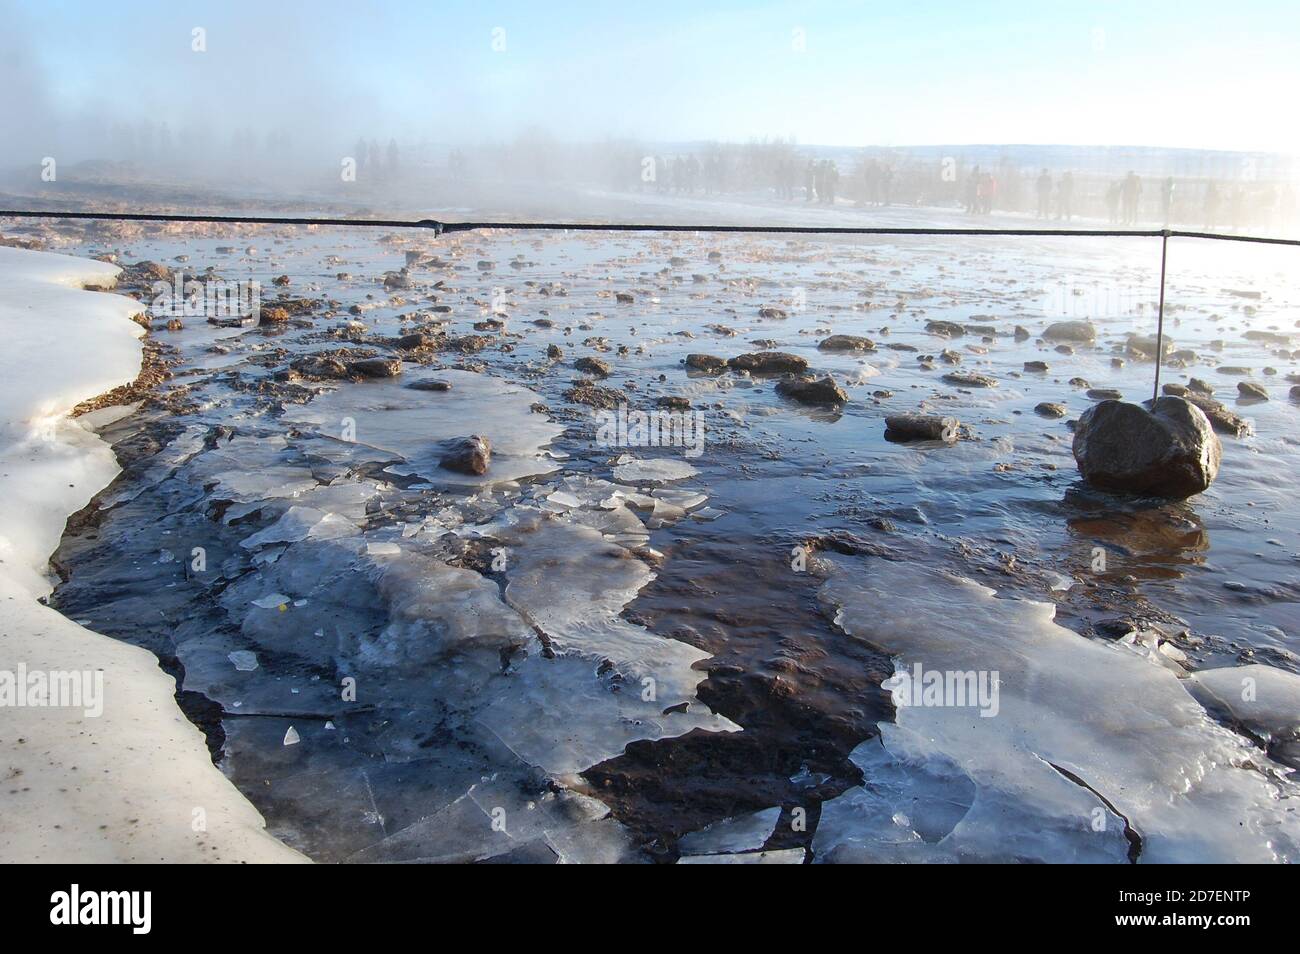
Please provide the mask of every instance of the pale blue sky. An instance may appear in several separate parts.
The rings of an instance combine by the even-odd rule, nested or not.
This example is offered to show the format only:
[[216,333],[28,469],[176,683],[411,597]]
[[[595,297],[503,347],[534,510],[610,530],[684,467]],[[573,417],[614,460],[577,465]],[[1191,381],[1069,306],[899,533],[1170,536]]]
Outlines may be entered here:
[[[1295,99],[1300,91],[1300,2],[1289,0],[1078,2],[593,2],[468,3],[416,2],[107,3],[0,0],[8,57],[37,82],[39,109],[67,115],[122,114],[168,119],[174,128],[192,120],[265,128],[280,121],[335,130],[346,138],[360,132],[451,139],[507,138],[529,125],[543,126],[562,138],[626,136],[665,140],[793,135],[803,142],[847,145],[991,142],[1130,144],[1300,151]],[[193,27],[207,29],[207,53],[190,50]],[[504,29],[504,51],[493,51],[493,28]]]

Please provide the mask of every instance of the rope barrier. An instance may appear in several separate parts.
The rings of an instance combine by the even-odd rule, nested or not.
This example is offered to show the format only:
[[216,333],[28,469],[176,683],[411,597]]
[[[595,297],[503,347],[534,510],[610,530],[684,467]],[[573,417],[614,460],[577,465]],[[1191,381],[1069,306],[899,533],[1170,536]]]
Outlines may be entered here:
[[0,218],[53,218],[151,222],[178,222],[425,229],[439,234],[491,229],[536,231],[610,232],[725,233],[820,235],[1056,237],[1161,238],[1161,266],[1153,400],[1158,399],[1163,346],[1163,327],[1168,239],[1172,237],[1300,247],[1300,240],[1250,235],[1164,229],[1074,229],[891,227],[744,225],[694,225],[637,223],[440,221],[432,219],[409,220],[312,217],[240,216],[193,214],[84,212],[78,211],[0,210]]

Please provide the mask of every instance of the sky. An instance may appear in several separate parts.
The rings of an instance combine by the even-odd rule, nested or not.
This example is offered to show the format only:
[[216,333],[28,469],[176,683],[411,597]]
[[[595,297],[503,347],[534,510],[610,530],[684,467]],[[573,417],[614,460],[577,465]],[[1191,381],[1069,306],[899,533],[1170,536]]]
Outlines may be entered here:
[[[1299,152],[1300,4],[1297,0],[1090,2],[730,2],[416,2],[133,2],[0,0],[0,84],[17,93],[0,98],[0,132],[40,140],[52,127],[88,129],[93,118],[265,129],[287,124],[310,135],[349,143],[359,135],[470,142],[501,141],[536,127],[561,140],[624,138],[655,141],[792,137],[802,143],[846,146],[981,143],[1115,144]],[[204,50],[195,50],[194,30],[203,30]]]

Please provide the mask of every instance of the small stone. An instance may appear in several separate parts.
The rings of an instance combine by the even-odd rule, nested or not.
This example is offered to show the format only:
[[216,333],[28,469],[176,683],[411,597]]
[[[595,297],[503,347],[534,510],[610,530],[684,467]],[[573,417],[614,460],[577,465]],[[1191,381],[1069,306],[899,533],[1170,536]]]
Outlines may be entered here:
[[765,351],[743,354],[729,360],[727,364],[734,369],[750,371],[752,373],[800,373],[806,370],[808,366],[807,360],[801,357],[783,352]]
[[870,351],[875,350],[875,343],[865,337],[851,335],[837,334],[828,337],[819,343],[818,349],[828,351]]
[[889,441],[902,442],[921,440],[935,440],[950,443],[956,442],[960,436],[961,424],[957,419],[949,416],[928,415],[913,413],[887,415],[885,437]]
[[775,389],[778,394],[806,404],[827,405],[839,405],[848,401],[848,394],[828,375],[822,379],[799,378],[787,378],[777,383]]
[[611,372],[611,368],[609,364],[601,359],[587,356],[577,359],[574,363],[574,369],[598,378],[607,378]]
[[347,366],[347,370],[351,375],[369,378],[389,378],[399,376],[402,371],[402,360],[395,358],[369,358],[352,361]]
[[711,372],[719,372],[726,368],[728,362],[721,357],[705,354],[694,353],[686,355],[685,364],[688,369],[693,370]]

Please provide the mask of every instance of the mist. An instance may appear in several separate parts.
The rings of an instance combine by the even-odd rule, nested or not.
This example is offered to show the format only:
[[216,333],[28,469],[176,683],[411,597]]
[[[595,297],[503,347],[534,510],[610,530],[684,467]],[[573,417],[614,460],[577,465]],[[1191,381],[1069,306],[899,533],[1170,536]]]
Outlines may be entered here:
[[[55,6],[0,0],[0,80],[8,93],[0,107],[0,187],[15,197],[59,204],[94,196],[188,208],[253,203],[391,214],[471,210],[486,215],[616,215],[612,194],[693,196],[697,188],[671,179],[673,158],[720,167],[698,190],[711,198],[782,190],[782,163],[835,162],[850,199],[874,160],[897,174],[899,206],[961,201],[961,182],[977,168],[996,168],[1002,182],[1036,176],[1043,168],[1095,181],[1101,203],[1110,179],[1127,175],[1194,180],[1201,192],[1210,180],[1275,193],[1241,200],[1280,207],[1255,217],[1274,228],[1293,214],[1283,191],[1293,187],[1298,163],[1287,147],[1294,132],[1274,119],[1267,90],[1287,81],[1300,57],[1289,34],[1272,29],[1296,16],[1271,4],[1246,4],[1229,17],[1165,3],[1135,14],[1070,3],[1048,12],[1024,5],[996,31],[983,17],[938,5],[894,13],[855,3],[750,8],[730,3],[705,12],[676,2],[630,11],[504,4],[451,5],[319,3]],[[679,208],[643,211],[651,219],[734,218]],[[1212,71],[1194,56],[1204,45],[1215,57]],[[1162,53],[1172,36],[1180,39],[1179,55]]]

